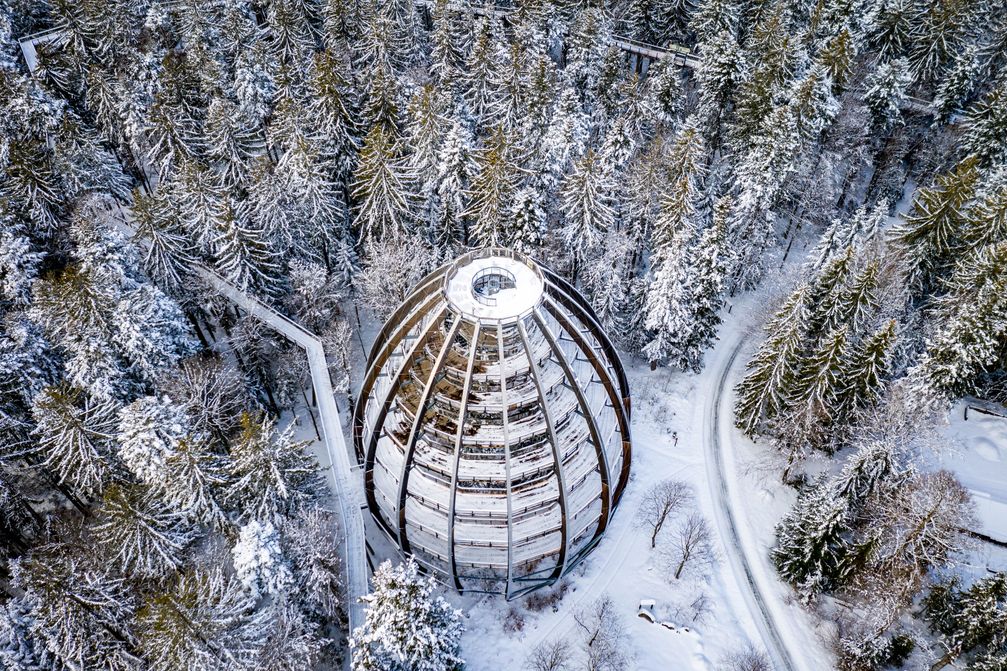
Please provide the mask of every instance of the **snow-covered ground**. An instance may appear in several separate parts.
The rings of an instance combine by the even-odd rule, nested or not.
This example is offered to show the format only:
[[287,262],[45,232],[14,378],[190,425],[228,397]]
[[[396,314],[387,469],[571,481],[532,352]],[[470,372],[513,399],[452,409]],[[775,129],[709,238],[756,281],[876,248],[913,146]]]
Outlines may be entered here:
[[[745,325],[751,322],[747,310],[739,303],[728,317],[717,347],[709,353],[703,374],[689,375],[662,368],[652,372],[644,362],[626,359],[633,397],[633,461],[631,481],[613,521],[600,545],[569,581],[569,591],[556,608],[532,614],[519,602],[508,604],[497,598],[455,598],[469,610],[463,647],[470,671],[496,671],[526,669],[525,658],[538,643],[565,637],[576,647],[579,634],[573,614],[605,593],[613,599],[627,627],[626,647],[636,656],[631,667],[640,671],[676,669],[714,669],[724,656],[752,644],[759,649],[771,649],[764,619],[752,597],[752,589],[717,512],[720,482],[713,482],[709,471],[710,411],[724,370],[744,335]],[[750,445],[733,427],[730,418],[731,388],[742,371],[745,356],[738,356],[727,375],[719,425],[729,483],[726,489],[733,503],[746,559],[750,559],[756,584],[763,590],[769,612],[783,621],[778,628],[784,647],[792,654],[794,669],[818,669],[828,653],[815,635],[814,622],[800,608],[786,604],[786,588],[776,578],[768,562],[767,552],[775,523],[793,500],[790,491],[774,482],[765,482],[748,468]],[[667,479],[683,480],[693,485],[697,508],[713,524],[718,559],[711,568],[676,582],[662,565],[660,540],[656,551],[650,548],[649,531],[633,524],[640,499],[652,485]],[[658,618],[692,629],[680,634],[636,616],[643,599],[655,599]],[[689,606],[699,595],[707,596],[710,611],[697,622],[688,621]],[[512,608],[524,619],[523,631],[511,632],[504,629],[504,618]],[[682,514],[661,532],[666,541],[680,521]]]
[[[986,406],[971,399],[966,399],[956,404],[949,414],[949,423],[945,433],[951,445],[940,457],[943,467],[955,472],[961,481],[972,493],[976,503],[980,526],[977,530],[999,541],[1007,543],[1007,417],[982,412]],[[990,412],[1007,414],[1003,408],[991,407]]]

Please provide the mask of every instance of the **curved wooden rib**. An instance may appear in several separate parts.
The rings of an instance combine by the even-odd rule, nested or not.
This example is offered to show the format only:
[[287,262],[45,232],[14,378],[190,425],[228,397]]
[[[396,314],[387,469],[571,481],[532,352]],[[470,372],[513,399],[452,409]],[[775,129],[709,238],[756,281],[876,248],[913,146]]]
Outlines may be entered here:
[[593,348],[583,335],[556,304],[547,298],[546,305],[547,309],[560,325],[578,344],[578,348],[588,356],[591,364],[607,392],[616,415],[619,427],[622,451],[622,460],[618,484],[613,495],[614,502],[618,504],[628,482],[631,458],[630,418],[627,411],[622,404],[607,370],[601,361],[595,356]]
[[595,534],[596,538],[602,534],[609,521],[612,501],[609,481],[610,475],[608,460],[596,421],[584,392],[570,364],[550,329],[538,311],[534,311],[534,318],[555,357],[563,370],[568,384],[575,395],[583,417],[587,423],[598,461],[601,484],[601,513]]
[[457,589],[460,593],[463,589],[456,565],[455,546],[455,532],[454,527],[457,492],[458,474],[464,435],[464,428],[471,383],[475,362],[475,355],[480,333],[480,326],[477,321],[473,327],[473,333],[467,363],[466,376],[464,380],[455,439],[455,448],[448,517],[449,570]]
[[568,510],[566,499],[566,489],[561,450],[552,417],[552,413],[545,397],[546,392],[541,382],[536,359],[532,351],[523,320],[519,320],[518,325],[523,347],[528,357],[530,373],[538,393],[552,448],[559,493],[558,497],[561,519],[561,538],[560,555],[558,559],[556,569],[550,577],[548,582],[554,582],[565,573],[569,544]]
[[422,393],[419,399],[404,452],[404,457],[400,471],[397,509],[399,546],[405,554],[410,554],[410,546],[407,535],[405,510],[411,466],[421,425],[435,385],[437,375],[441,371],[462,323],[461,319],[455,318],[454,323],[446,336],[436,359],[429,373]]

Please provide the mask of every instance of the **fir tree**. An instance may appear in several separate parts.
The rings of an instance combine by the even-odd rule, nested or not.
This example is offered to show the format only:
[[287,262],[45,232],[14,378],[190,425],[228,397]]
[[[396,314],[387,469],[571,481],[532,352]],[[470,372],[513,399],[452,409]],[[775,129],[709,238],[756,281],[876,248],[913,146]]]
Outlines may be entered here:
[[723,294],[730,251],[727,247],[727,226],[732,205],[730,198],[725,196],[715,204],[712,223],[699,237],[693,266],[694,278],[692,285],[693,328],[690,339],[695,358],[689,362],[692,370],[697,371],[701,368],[703,352],[710,348],[717,339],[717,331],[721,322],[720,313],[724,303]]
[[497,36],[498,31],[494,22],[484,20],[479,26],[465,65],[465,89],[464,98],[475,122],[477,128],[487,128],[502,120],[503,114],[502,71],[508,55]]
[[767,328],[769,335],[747,366],[748,373],[737,388],[737,400],[735,408],[735,423],[749,436],[756,435],[763,421],[775,417],[786,408],[797,381],[801,360],[804,334],[809,319],[807,303],[808,288],[803,286],[792,293]]
[[796,155],[800,142],[794,110],[789,106],[779,106],[765,119],[764,130],[753,139],[752,146],[736,169],[736,206],[733,212],[730,235],[737,250],[733,272],[735,286],[752,287],[760,280],[765,269],[767,249],[775,233],[772,209],[780,197],[784,181],[794,171]]
[[589,297],[602,328],[608,333],[619,333],[622,329],[622,313],[628,298],[627,281],[631,274],[633,243],[624,230],[614,229],[607,232],[600,245],[599,254],[584,270],[583,281],[585,292]]
[[153,493],[171,509],[183,514],[195,523],[226,530],[230,525],[219,502],[230,483],[228,471],[229,459],[212,451],[201,437],[186,436],[178,440],[173,450],[165,456],[163,468],[164,476],[153,485]]
[[457,78],[464,69],[468,47],[465,42],[464,16],[449,7],[448,0],[437,0],[431,13],[433,26],[431,37],[431,72],[443,87],[457,87]]
[[167,511],[139,485],[113,485],[106,489],[96,523],[91,528],[98,545],[125,575],[158,579],[182,567],[183,561],[182,553],[195,536],[195,530],[178,513]]
[[910,40],[911,22],[911,14],[915,5],[909,0],[880,0],[874,4],[872,11],[866,17],[866,24],[871,41],[876,45],[879,56],[882,60],[889,60],[903,56]]
[[333,179],[340,190],[345,190],[353,172],[360,143],[354,91],[344,58],[328,51],[320,51],[315,53],[309,80],[310,101],[306,111],[310,118],[313,140],[321,142],[320,152],[323,161],[334,169]]
[[547,215],[541,195],[536,189],[527,186],[519,189],[515,194],[510,213],[513,229],[513,236],[510,244],[514,249],[527,253],[532,253],[540,245],[546,231]]
[[317,463],[305,452],[306,442],[294,440],[290,429],[278,433],[273,422],[265,417],[258,418],[248,413],[242,413],[240,432],[231,445],[231,470],[232,482],[228,485],[227,500],[240,508],[242,519],[256,519],[266,521],[291,512],[317,497]]
[[563,185],[561,194],[564,219],[562,238],[573,261],[573,277],[576,282],[578,272],[601,237],[615,223],[615,213],[610,203],[612,188],[610,168],[605,164],[602,157],[589,149],[582,158],[577,161]]
[[338,545],[341,534],[333,513],[320,508],[308,508],[292,519],[285,520],[281,530],[284,551],[291,561],[295,582],[294,589],[309,611],[321,617],[333,617],[337,615],[345,597],[341,577],[343,573]]
[[[798,421],[786,418],[782,421],[791,423],[790,431],[797,430],[786,442],[790,442],[791,453],[787,470],[784,475],[785,480],[794,461],[796,451],[801,450],[804,442],[820,449],[830,449],[829,440],[832,436],[829,430],[832,426],[839,411],[839,404],[845,378],[845,366],[849,336],[847,326],[841,326],[828,333],[808,355],[798,380],[792,389],[790,403],[791,409]],[[805,434],[804,427],[815,427]]]
[[[437,239],[441,248],[467,239],[467,234],[464,216],[468,210],[471,181],[477,172],[477,166],[473,156],[474,151],[471,135],[464,126],[457,121],[453,121],[451,127],[447,130],[436,161],[437,195],[440,206],[440,219]],[[527,228],[521,220],[516,220],[516,225],[520,228]]]
[[929,290],[939,278],[946,273],[950,257],[959,248],[961,232],[966,216],[966,204],[974,197],[979,175],[976,156],[970,156],[957,165],[952,172],[938,177],[933,187],[919,189],[916,195],[913,208],[903,224],[894,231],[894,243],[904,251],[905,261],[911,284],[916,290]]
[[694,30],[697,36],[697,41],[703,44],[716,37],[723,35],[728,36],[735,35],[739,19],[739,7],[735,0],[700,0],[689,26]]
[[35,451],[39,465],[51,471],[59,483],[66,485],[79,496],[89,499],[99,494],[109,473],[111,444],[114,437],[116,405],[108,400],[92,399],[80,390],[62,384],[46,388],[33,399],[32,412],[36,427],[33,432],[39,443]]
[[352,653],[351,668],[355,671],[455,671],[462,669],[464,662],[460,657],[459,641],[463,628],[460,620],[461,612],[455,610],[441,597],[433,597],[433,581],[418,576],[418,568],[412,559],[394,568],[387,560],[374,572],[372,593],[364,597],[367,607],[365,623],[353,632],[350,642]]
[[408,230],[410,223],[410,210],[409,197],[405,184],[405,169],[399,154],[398,143],[383,125],[375,124],[367,135],[355,174],[353,196],[356,201],[355,224],[361,238],[367,241],[401,234]]

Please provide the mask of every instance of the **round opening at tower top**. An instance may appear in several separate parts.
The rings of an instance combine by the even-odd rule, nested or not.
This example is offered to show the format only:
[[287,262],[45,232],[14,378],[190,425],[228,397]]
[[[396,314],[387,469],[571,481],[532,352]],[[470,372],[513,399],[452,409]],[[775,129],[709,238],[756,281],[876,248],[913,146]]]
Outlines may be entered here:
[[365,495],[374,522],[404,554],[412,555],[423,568],[460,591],[500,593],[511,599],[559,580],[588,555],[604,534],[628,481],[631,456],[629,386],[620,358],[587,300],[563,278],[521,253],[495,247],[470,251],[423,278],[383,326],[373,344],[354,414],[354,445],[364,468]]
[[545,285],[541,272],[534,263],[515,253],[495,248],[472,252],[459,258],[449,268],[444,279],[444,292],[450,306],[463,317],[486,322],[509,321],[528,313],[541,302]]

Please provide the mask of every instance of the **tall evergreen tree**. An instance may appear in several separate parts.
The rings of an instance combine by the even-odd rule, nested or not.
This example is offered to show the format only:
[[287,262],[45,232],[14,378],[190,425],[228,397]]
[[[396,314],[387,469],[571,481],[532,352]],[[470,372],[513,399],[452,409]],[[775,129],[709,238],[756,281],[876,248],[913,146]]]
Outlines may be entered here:
[[472,181],[469,197],[470,206],[466,214],[472,221],[472,236],[480,245],[509,245],[514,233],[509,214],[518,184],[519,168],[515,163],[514,148],[502,127],[497,127],[486,141],[486,144],[477,157],[478,172]]
[[768,336],[747,366],[748,374],[737,387],[737,400],[735,408],[736,424],[748,435],[753,436],[758,432],[763,421],[779,415],[787,406],[798,379],[802,358],[803,340],[809,317],[807,302],[808,287],[802,286],[792,293],[767,328]]
[[350,642],[352,654],[351,668],[356,671],[460,671],[464,663],[460,656],[459,641],[463,628],[460,621],[460,612],[455,610],[441,597],[433,597],[433,581],[419,576],[415,561],[411,560],[394,568],[387,560],[375,571],[373,592],[364,598],[367,606],[365,623],[353,632]]
[[406,175],[398,144],[393,135],[382,124],[375,124],[367,135],[355,174],[353,196],[356,201],[355,224],[361,238],[365,240],[379,239],[390,236],[403,234],[411,226],[411,206],[406,184]]
[[109,474],[111,445],[114,434],[116,406],[110,400],[92,399],[80,390],[62,384],[46,388],[33,399],[32,412],[36,424],[34,433],[38,441],[36,455],[41,466],[50,470],[59,482],[69,487],[79,496],[89,499],[99,494]]
[[227,499],[241,509],[241,519],[269,520],[296,510],[306,502],[315,499],[318,493],[317,473],[318,467],[313,458],[305,452],[306,442],[294,440],[290,429],[278,433],[272,420],[244,413],[241,418],[240,432],[231,445],[231,482],[228,486]]
[[572,170],[563,185],[561,194],[564,223],[562,230],[562,239],[572,259],[574,280],[605,232],[615,224],[615,212],[611,205],[612,190],[611,173],[602,156],[590,149],[574,165]]
[[934,187],[920,188],[916,195],[913,209],[893,234],[894,243],[904,251],[905,261],[911,284],[917,291],[933,289],[936,281],[946,273],[952,252],[959,248],[961,232],[966,216],[966,205],[974,197],[979,177],[976,156],[971,156],[960,162],[950,173],[937,177]]

